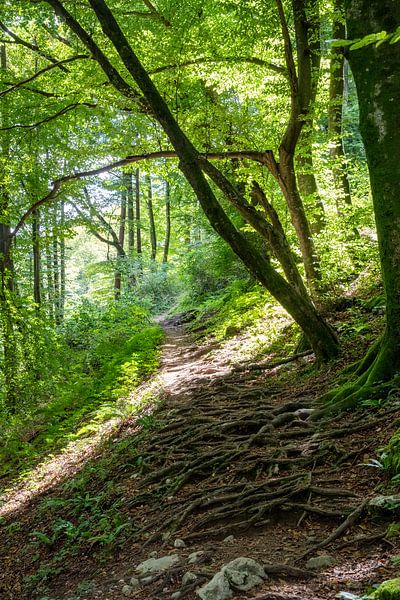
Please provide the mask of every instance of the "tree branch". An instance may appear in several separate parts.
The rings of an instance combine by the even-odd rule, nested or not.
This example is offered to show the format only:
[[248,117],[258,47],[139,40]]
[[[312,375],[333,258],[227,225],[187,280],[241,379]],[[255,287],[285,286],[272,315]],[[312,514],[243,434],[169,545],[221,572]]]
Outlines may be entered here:
[[3,97],[9,93],[34,80],[41,75],[51,70],[60,66],[60,65],[72,62],[76,60],[84,59],[88,59],[90,55],[85,55],[76,55],[63,60],[43,68],[30,77],[24,80],[18,82],[9,88],[8,88],[0,93],[0,97]]
[[23,226],[32,213],[38,208],[49,201],[57,197],[60,191],[62,184],[59,180],[53,181],[52,187],[48,194],[47,194],[31,206],[22,216],[14,229],[10,233],[10,241],[15,237],[19,231]]
[[284,42],[284,51],[288,77],[290,84],[292,98],[297,95],[298,85],[298,81],[295,63],[293,55],[293,50],[287,23],[282,2],[282,0],[275,0],[278,11],[279,18],[281,26],[282,34]]
[[60,35],[56,32],[52,31],[50,27],[49,27],[44,23],[40,23],[41,27],[52,37],[55,39],[68,47],[73,48],[73,45],[71,41],[64,37]]
[[[152,18],[153,18],[160,21],[163,25],[167,27],[171,27],[171,25],[170,21],[165,18],[152,3],[150,0],[142,0],[145,5],[149,10],[148,14],[152,16]],[[145,14],[147,13],[143,13],[143,15]]]
[[[104,237],[95,229],[95,225],[92,223],[90,218],[78,207],[76,203],[70,202],[80,217],[85,221],[86,225],[91,233],[100,241],[116,248],[119,253],[123,252],[123,256],[125,253],[118,240],[114,239],[115,233],[109,225],[91,203],[87,196],[87,201],[89,202],[91,210],[95,211],[96,216],[101,218],[101,222],[106,224],[107,230],[110,233],[114,233],[113,239],[111,240]],[[85,195],[88,194],[85,187]]]
[[85,185],[84,191],[86,202],[89,208],[98,219],[103,226],[111,236],[113,241],[112,245],[114,245],[118,252],[119,256],[125,256],[126,254],[123,247],[120,242],[119,237],[111,226],[97,209],[91,201],[89,193]]
[[[29,92],[38,94],[48,98],[60,98],[57,94],[49,92],[28,86],[22,85],[22,89],[29,91]],[[14,86],[14,85],[19,82],[1,81],[1,83],[2,83],[9,86]]]
[[[73,173],[59,178],[53,181],[51,190],[46,195],[31,206],[22,216],[14,229],[11,233],[11,238],[15,237],[19,231],[35,209],[53,199],[58,195],[63,184],[70,182],[97,175],[137,162],[144,160],[152,160],[164,158],[178,158],[176,151],[158,151],[156,152],[129,156],[123,159],[95,169]],[[269,150],[263,153],[247,151],[210,153],[200,155],[200,158],[209,160],[242,159],[252,160],[267,165],[273,158],[273,153]],[[107,222],[105,221],[107,227]]]
[[15,43],[23,46],[29,49],[38,54],[55,65],[63,71],[68,73],[68,69],[63,66],[62,63],[50,55],[43,51],[35,44],[26,41],[21,38],[16,34],[9,29],[1,20],[0,22],[0,28],[7,34],[12,37]]
[[80,24],[66,9],[59,0],[45,0],[54,10],[57,15],[61,16],[67,25],[71,30],[81,41],[91,53],[93,57],[98,63],[105,73],[114,87],[120,91],[126,97],[139,101],[143,109],[148,113],[148,108],[147,104],[141,95],[130,86],[124,79],[116,68],[111,63],[104,53],[87,32]]
[[92,108],[96,108],[97,104],[88,103],[87,101],[83,103],[74,103],[64,107],[56,113],[45,118],[35,123],[29,124],[15,124],[11,126],[5,127],[1,127],[0,131],[6,131],[19,128],[20,129],[33,129],[58,118],[64,115],[78,107],[83,106]]
[[252,64],[267,68],[287,77],[287,70],[283,67],[274,63],[255,57],[245,57],[241,56],[239,57],[203,57],[178,63],[162,66],[149,71],[150,74],[155,74],[170,70],[199,64],[216,63],[222,62],[231,63],[245,63]]

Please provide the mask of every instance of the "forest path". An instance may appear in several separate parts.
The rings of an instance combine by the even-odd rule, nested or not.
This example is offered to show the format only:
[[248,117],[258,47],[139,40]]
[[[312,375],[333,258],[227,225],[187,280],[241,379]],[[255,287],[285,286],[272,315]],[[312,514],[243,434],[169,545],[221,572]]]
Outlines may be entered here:
[[[214,575],[225,563],[242,556],[262,562],[270,576],[259,588],[234,595],[239,600],[323,600],[337,597],[339,591],[361,592],[396,573],[390,557],[399,552],[397,538],[388,543],[383,539],[388,523],[374,523],[365,512],[364,500],[375,495],[374,488],[381,482],[382,472],[365,465],[374,455],[374,448],[384,445],[393,430],[400,411],[398,407],[389,414],[378,407],[318,423],[308,420],[318,397],[333,376],[328,369],[305,379],[306,357],[282,367],[241,363],[236,355],[234,364],[226,347],[215,344],[198,345],[177,318],[162,322],[166,335],[160,373],[144,386],[163,388],[166,401],[156,413],[145,412],[147,425],[139,431],[136,416],[124,420],[118,430],[112,430],[106,453],[112,452],[113,445],[121,442],[134,451],[123,462],[121,457],[106,478],[111,485],[109,503],[120,502],[121,517],[131,527],[126,543],[103,556],[93,542],[74,556],[63,555],[62,573],[51,572],[45,591],[4,595],[5,599],[121,600],[126,592],[137,600],[198,599],[195,589]],[[19,527],[8,542],[7,576],[3,571],[4,589],[16,589],[24,574],[35,572],[34,558],[24,540],[35,530],[45,530],[43,511],[35,510],[35,505],[24,505]],[[172,554],[179,556],[181,562],[171,570],[143,582],[138,590],[125,588],[140,561]],[[317,554],[329,555],[335,563],[314,573],[306,572],[306,561]],[[79,494],[94,497],[104,492],[104,480],[92,480],[90,489]],[[65,496],[65,488],[55,486],[45,492],[50,499]],[[196,573],[196,581],[182,584],[182,576],[189,571]],[[196,564],[187,564],[192,552],[202,552]]]
[[[254,365],[231,365],[228,351],[217,344],[198,346],[176,318],[163,323],[166,334],[160,377],[168,398],[159,416],[159,423],[143,451],[142,473],[132,489],[126,488],[127,505],[136,523],[140,523],[136,536],[142,559],[176,553],[184,561],[194,550],[203,552],[199,564],[177,567],[134,593],[134,598],[168,598],[180,591],[179,598],[196,599],[195,589],[229,561],[240,556],[250,557],[266,565],[276,575],[259,588],[235,597],[271,600],[321,600],[335,597],[339,590],[363,592],[372,584],[387,578],[394,569],[388,559],[394,548],[381,541],[386,527],[371,522],[361,507],[366,497],[374,496],[373,488],[380,480],[378,471],[360,464],[386,436],[387,417],[372,409],[317,424],[308,421],[315,399],[327,383],[321,374],[296,385],[278,380],[278,369]],[[315,554],[331,555],[335,564],[311,575],[294,571]],[[181,579],[187,570],[197,573],[197,581],[182,586]],[[299,360],[295,368],[300,380],[303,363]],[[348,527],[337,530],[348,518]],[[185,546],[177,549],[178,540],[183,540]]]
[[[197,598],[194,591],[200,581],[229,561],[240,556],[251,557],[277,570],[279,584],[271,580],[261,588],[241,596],[246,598],[315,600],[335,597],[339,590],[363,592],[372,584],[386,578],[393,569],[388,560],[391,548],[382,539],[385,529],[371,522],[361,507],[365,499],[374,495],[374,487],[380,480],[377,470],[361,464],[387,436],[387,416],[373,409],[316,424],[307,420],[315,407],[315,400],[326,384],[322,376],[301,383],[283,385],[275,377],[277,369],[254,365],[232,367],[229,355],[220,347],[198,347],[175,319],[164,324],[167,335],[161,374],[167,394],[165,420],[144,452],[143,477],[129,507],[140,507],[146,502],[145,518],[139,534],[144,543],[144,558],[152,551],[163,555],[172,550],[174,539],[184,539],[188,553],[202,549],[205,562],[211,562],[213,568],[198,572],[198,583],[182,590],[182,598]],[[305,568],[306,560],[317,554],[332,555],[336,563],[309,579],[284,568],[282,564]],[[172,592],[181,589],[178,584],[182,569],[177,569],[173,586],[169,575],[136,597],[168,598]],[[349,525],[340,532],[338,528],[347,520]]]

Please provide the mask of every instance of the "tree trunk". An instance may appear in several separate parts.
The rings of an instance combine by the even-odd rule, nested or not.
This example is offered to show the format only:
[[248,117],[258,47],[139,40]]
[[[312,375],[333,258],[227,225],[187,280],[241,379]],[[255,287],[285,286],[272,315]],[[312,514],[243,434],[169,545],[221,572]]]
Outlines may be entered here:
[[132,180],[133,174],[131,170],[128,172],[124,173],[124,178],[126,190],[127,198],[127,214],[128,236],[128,250],[130,256],[134,250],[134,210],[133,187],[133,182]]
[[[2,330],[1,341],[3,355],[4,393],[5,405],[10,412],[15,412],[18,403],[19,393],[16,375],[20,366],[20,362],[18,358],[17,345],[15,338],[15,320],[13,306],[13,293],[15,289],[14,270],[11,254],[12,241],[9,220],[10,200],[8,190],[6,186],[7,176],[6,167],[8,163],[10,152],[10,144],[9,133],[5,131],[2,138],[1,151],[0,196],[0,315]],[[7,57],[5,45],[0,45],[0,72],[5,72],[7,68]],[[6,105],[3,99],[1,106],[0,117],[0,126],[7,126],[8,122]]]
[[136,168],[135,175],[135,204],[136,236],[136,249],[139,260],[141,257],[142,251],[141,228],[141,217],[140,194],[140,170]]
[[54,307],[54,296],[53,279],[52,275],[53,271],[52,246],[52,234],[50,218],[48,209],[46,210],[44,223],[45,227],[45,246],[46,268],[47,299],[48,314],[51,321],[54,322],[55,320]]
[[[400,43],[392,44],[384,43],[377,48],[372,45],[350,52],[349,58],[357,89],[360,109],[360,128],[366,152],[370,176],[382,271],[386,295],[386,332],[380,355],[372,369],[371,374],[375,379],[377,374],[386,379],[399,370],[400,364],[400,205],[399,192],[400,170],[400,148],[397,135],[400,119]],[[385,30],[389,32],[394,31],[400,22],[400,5],[398,0],[352,0],[347,6],[348,35],[350,39]]]
[[318,234],[324,229],[326,222],[324,206],[319,192],[314,172],[314,168],[312,150],[312,131],[308,128],[312,128],[312,124],[308,123],[306,128],[304,128],[301,136],[299,152],[296,156],[297,172],[297,178],[299,190],[302,198],[309,212],[311,212],[310,221],[310,229],[312,234]]
[[166,264],[168,260],[168,256],[170,243],[171,231],[171,215],[170,192],[170,183],[166,179],[165,184],[165,207],[166,227],[164,244],[163,259],[163,264]]
[[58,229],[58,208],[56,204],[53,209],[52,243],[53,283],[53,291],[54,307],[55,321],[58,326],[61,322],[60,297],[60,275],[59,252]]
[[279,178],[279,183],[287,203],[291,217],[292,222],[298,238],[304,265],[306,277],[312,295],[318,296],[319,282],[321,278],[319,263],[319,259],[317,254],[309,223],[304,208],[297,186],[294,165],[294,156],[293,152],[287,152],[282,145],[280,149]]
[[35,209],[32,214],[32,236],[33,258],[33,281],[34,301],[38,307],[40,307],[41,301],[41,263],[40,240],[40,235],[39,231],[40,225],[40,216],[39,209]]
[[297,70],[295,64],[290,36],[281,0],[276,0],[278,9],[285,49],[285,57],[291,93],[291,106],[289,120],[279,148],[279,164],[275,162],[275,168],[271,171],[276,178],[287,203],[293,226],[298,238],[307,281],[312,294],[317,298],[319,290],[321,277],[320,273],[319,260],[315,247],[310,227],[304,208],[297,184],[294,163],[294,158],[300,134],[309,117],[316,84],[313,71],[313,56],[319,43],[319,23],[318,6],[316,0],[292,0],[292,7],[294,20],[297,60]]
[[318,234],[323,230],[326,224],[325,211],[323,203],[319,193],[314,171],[312,142],[313,140],[313,129],[314,121],[315,103],[320,75],[321,52],[319,27],[320,25],[318,12],[316,9],[310,22],[311,30],[307,36],[308,40],[308,45],[311,55],[311,84],[308,116],[307,121],[301,132],[299,147],[296,157],[297,169],[297,180],[300,193],[307,207],[311,207],[310,228],[312,234]]
[[65,219],[65,201],[61,199],[60,206],[60,318],[63,322],[65,309],[66,281],[66,268],[65,245],[65,237],[64,233]]
[[[351,196],[350,185],[347,173],[345,152],[344,149],[342,131],[344,92],[344,55],[341,48],[332,48],[332,54],[330,64],[329,107],[328,124],[328,130],[330,146],[330,155],[332,162],[332,169],[337,196],[336,197],[336,205],[338,214],[341,215],[341,207],[343,204],[352,205]],[[343,0],[336,0],[334,5],[336,17],[333,23],[332,34],[332,39],[344,39],[345,35],[345,26],[342,21],[343,7]]]
[[133,178],[133,172],[131,168],[129,171],[124,173],[124,177],[127,200],[127,217],[128,239],[129,272],[127,279],[127,283],[128,289],[132,289],[135,285],[136,281],[135,273],[133,271],[133,263],[132,261],[135,249],[135,231],[134,222],[135,222],[134,213]]
[[[355,372],[360,375],[356,382],[334,391],[325,398],[331,403],[327,410],[349,409],[361,400],[372,396],[376,385],[381,398],[383,393],[382,383],[390,381],[400,370],[400,204],[399,197],[400,163],[400,148],[396,134],[400,120],[400,71],[398,67],[400,59],[400,44],[384,43],[378,47],[370,45],[349,52],[349,60],[356,84],[360,111],[360,129],[365,148],[369,170],[378,238],[381,267],[386,296],[386,328],[380,343],[374,344]],[[400,21],[400,5],[398,0],[345,0],[348,39],[354,39],[385,30],[393,33]]]
[[[120,268],[120,264],[122,260],[125,255],[124,249],[125,233],[126,219],[127,203],[127,190],[122,188],[121,195],[120,211],[119,232],[118,238],[120,249],[117,248],[117,264],[114,276],[114,296],[115,300],[119,300],[121,295],[122,281],[122,274]],[[124,252],[121,254],[120,248]]]
[[155,224],[153,207],[152,198],[152,189],[151,174],[146,177],[148,192],[147,201],[147,205],[149,221],[149,227],[151,247],[151,259],[154,261],[156,257],[157,246],[156,233],[156,229]]

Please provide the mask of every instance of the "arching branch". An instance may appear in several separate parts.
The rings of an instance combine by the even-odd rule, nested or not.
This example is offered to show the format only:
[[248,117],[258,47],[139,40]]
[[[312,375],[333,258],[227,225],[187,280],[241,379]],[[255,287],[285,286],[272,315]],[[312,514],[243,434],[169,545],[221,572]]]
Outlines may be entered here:
[[30,124],[16,124],[6,127],[1,127],[0,131],[5,131],[15,129],[34,129],[40,126],[56,119],[79,107],[84,106],[91,108],[96,108],[97,104],[85,102],[83,103],[74,103],[66,106],[61,109],[56,113],[45,118],[37,122]]
[[171,27],[171,22],[163,16],[153,4],[148,0],[142,0],[145,5],[148,9],[148,12],[138,11],[136,10],[124,11],[123,15],[131,15],[148,18],[161,22],[167,28]]
[[59,0],[45,0],[51,6],[52,6],[56,14],[62,17],[66,24],[71,30],[81,41],[92,54],[93,57],[98,63],[116,89],[120,91],[124,96],[139,101],[143,109],[148,113],[148,107],[142,96],[127,83],[117,69],[111,63],[104,53],[94,41],[92,37],[68,11]]
[[3,97],[9,93],[34,80],[45,73],[64,64],[83,59],[88,59],[90,55],[84,54],[76,55],[60,61],[43,68],[30,77],[26,79],[20,81],[16,83],[9,88],[0,92],[0,97]]
[[201,64],[228,63],[246,63],[264,67],[287,77],[287,70],[283,66],[255,57],[248,57],[241,56],[237,57],[201,57],[194,59],[177,63],[161,66],[149,71],[150,74],[155,74],[175,69]]
[[20,37],[12,31],[0,20],[0,29],[1,29],[12,38],[14,43],[21,45],[29,49],[38,54],[55,65],[63,71],[68,73],[68,69],[59,61],[47,53],[42,50],[35,44],[28,42]]

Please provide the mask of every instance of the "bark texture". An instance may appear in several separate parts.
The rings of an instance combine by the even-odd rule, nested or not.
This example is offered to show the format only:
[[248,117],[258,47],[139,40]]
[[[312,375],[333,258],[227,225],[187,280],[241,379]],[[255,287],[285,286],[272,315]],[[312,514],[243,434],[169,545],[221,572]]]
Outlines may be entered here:
[[[400,369],[400,199],[399,194],[400,168],[400,147],[398,143],[398,131],[400,120],[400,69],[400,44],[384,43],[378,47],[370,45],[349,52],[349,59],[357,89],[360,111],[360,128],[365,148],[369,170],[380,253],[381,268],[386,294],[386,328],[380,343],[375,344],[362,362],[356,373],[361,375],[355,382],[327,396],[331,404],[329,411],[355,406],[360,399],[373,395],[373,387],[380,395],[385,394],[385,384],[398,374]],[[349,39],[362,38],[367,35],[385,30],[389,32],[394,31],[400,21],[400,3],[396,0],[346,0],[346,16]]]

